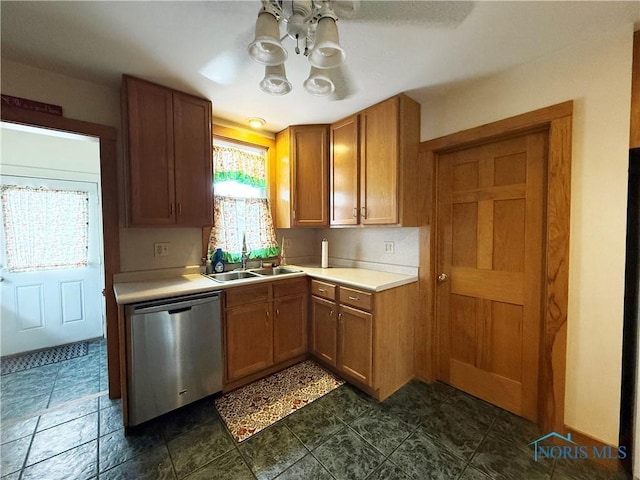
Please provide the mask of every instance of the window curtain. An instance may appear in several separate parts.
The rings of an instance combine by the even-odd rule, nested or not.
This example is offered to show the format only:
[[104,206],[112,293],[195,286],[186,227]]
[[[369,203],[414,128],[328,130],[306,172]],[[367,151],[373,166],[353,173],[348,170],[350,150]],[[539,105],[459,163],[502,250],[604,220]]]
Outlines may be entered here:
[[213,252],[217,248],[221,248],[223,252],[223,261],[233,263],[240,262],[242,257],[242,243],[244,238],[249,258],[253,259],[273,257],[279,255],[279,250],[273,226],[268,200],[264,198],[238,198],[214,196],[214,215],[215,221],[209,244],[209,251]]
[[[238,148],[214,145],[213,152],[214,184],[214,223],[209,242],[209,252],[214,252],[218,247],[222,249],[224,262],[236,263],[241,261],[243,240],[244,238],[249,258],[266,258],[278,255],[279,251],[268,201],[264,193],[267,185],[266,178],[266,162],[264,154],[256,153]],[[224,184],[224,191],[220,188]],[[223,194],[218,193],[222,190]]]
[[13,272],[18,272],[85,267],[88,261],[88,236],[89,198],[87,192],[79,191],[56,190],[12,185],[1,186],[1,198],[6,248],[6,267]]
[[264,155],[230,147],[213,145],[213,154],[214,184],[218,182],[234,181],[240,184],[262,189],[266,188],[266,171]]

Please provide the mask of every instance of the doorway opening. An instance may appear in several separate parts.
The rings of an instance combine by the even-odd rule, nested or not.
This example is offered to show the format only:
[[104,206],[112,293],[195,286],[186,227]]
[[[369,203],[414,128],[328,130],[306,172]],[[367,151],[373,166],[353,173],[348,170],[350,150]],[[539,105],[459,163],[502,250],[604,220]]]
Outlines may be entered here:
[[[4,122],[0,126],[2,149],[0,184],[1,204],[0,253],[2,310],[0,354],[2,358],[3,396],[2,421],[4,425],[19,413],[21,417],[108,390],[105,332],[105,300],[102,292],[105,287],[104,255],[102,235],[103,227],[101,206],[100,149],[99,138]],[[33,378],[38,378],[37,386],[33,385]]]
[[99,139],[91,137],[5,123],[1,123],[0,130],[2,137],[2,151],[0,185],[2,198],[0,242],[0,267],[2,271],[2,335],[0,349],[2,357],[103,337],[105,329],[104,284],[104,258],[102,240],[102,217],[100,209],[100,164]]

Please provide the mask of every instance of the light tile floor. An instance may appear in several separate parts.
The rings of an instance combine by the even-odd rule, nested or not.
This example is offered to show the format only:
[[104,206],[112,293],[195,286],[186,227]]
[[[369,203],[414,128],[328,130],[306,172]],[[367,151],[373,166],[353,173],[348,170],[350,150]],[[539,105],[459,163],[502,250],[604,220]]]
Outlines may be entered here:
[[227,479],[231,480],[304,479],[440,479],[447,480],[528,479],[579,480],[624,479],[625,475],[604,469],[587,460],[534,462],[528,443],[541,434],[535,426],[509,413],[440,383],[428,384],[413,381],[383,403],[379,403],[348,385],[343,386],[241,443],[235,442],[216,413],[212,398],[205,399],[149,422],[125,436],[122,424],[120,403],[98,393],[106,384],[103,346],[99,346],[86,358],[2,377],[2,436],[1,445],[2,479],[18,480],[95,479]]

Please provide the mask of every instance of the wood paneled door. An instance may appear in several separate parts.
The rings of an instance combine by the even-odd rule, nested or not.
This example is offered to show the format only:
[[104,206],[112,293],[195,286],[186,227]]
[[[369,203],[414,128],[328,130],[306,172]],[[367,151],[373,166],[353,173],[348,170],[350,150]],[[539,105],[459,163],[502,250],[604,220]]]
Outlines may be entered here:
[[439,376],[443,381],[535,422],[538,418],[538,398],[543,286],[545,164],[547,155],[547,132],[525,134],[443,154],[438,157],[437,232],[437,269],[436,312],[439,329]]

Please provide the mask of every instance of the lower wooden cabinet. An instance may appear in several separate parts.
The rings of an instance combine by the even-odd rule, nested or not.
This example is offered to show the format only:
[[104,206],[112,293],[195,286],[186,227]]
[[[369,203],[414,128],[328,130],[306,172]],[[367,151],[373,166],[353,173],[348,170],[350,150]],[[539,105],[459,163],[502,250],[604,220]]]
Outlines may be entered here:
[[261,371],[307,352],[307,282],[306,277],[227,289],[225,295],[224,336],[225,346],[225,382],[231,382]]
[[339,313],[339,346],[340,369],[346,374],[368,386],[373,387],[373,346],[372,342],[373,334],[373,318],[370,313],[345,306],[340,306]]
[[269,367],[273,362],[273,335],[272,322],[270,316],[270,304],[266,303],[257,303],[226,310],[226,358],[227,376],[229,380],[237,379]]
[[293,294],[295,295],[285,298],[274,298],[273,349],[273,360],[275,364],[303,354],[307,352],[307,296]]
[[337,349],[337,330],[336,326],[337,308],[335,302],[314,296],[312,298],[311,331],[311,352],[326,363],[332,366],[336,367]]
[[405,384],[413,377],[413,331],[418,291],[415,283],[375,293],[329,283],[312,280],[311,285],[312,298],[311,327],[311,352],[323,363],[334,368],[348,379],[366,390],[379,400],[383,400]]

